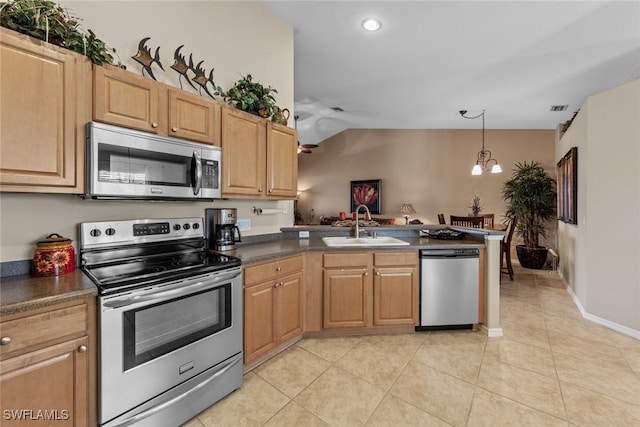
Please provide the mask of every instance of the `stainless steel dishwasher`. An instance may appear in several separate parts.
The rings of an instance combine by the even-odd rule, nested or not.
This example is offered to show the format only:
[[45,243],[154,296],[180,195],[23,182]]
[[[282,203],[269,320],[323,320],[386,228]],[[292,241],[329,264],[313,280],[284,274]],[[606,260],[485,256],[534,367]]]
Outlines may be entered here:
[[455,249],[429,249],[420,251],[420,281],[420,323],[415,330],[456,328],[471,327],[479,322],[479,248],[457,248]]

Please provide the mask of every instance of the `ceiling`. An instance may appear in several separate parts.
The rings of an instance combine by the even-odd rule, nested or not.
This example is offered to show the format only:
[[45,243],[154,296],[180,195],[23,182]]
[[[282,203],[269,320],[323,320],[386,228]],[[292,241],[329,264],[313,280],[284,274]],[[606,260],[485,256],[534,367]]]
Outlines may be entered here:
[[[640,1],[634,1],[316,1],[282,1],[262,0],[266,7],[294,29],[295,57],[295,112],[299,117],[297,125],[301,144],[318,143],[348,128],[408,129],[472,129],[481,127],[480,120],[464,120],[457,111],[467,109],[472,116],[485,111],[485,124],[487,129],[552,129],[572,116],[589,96],[640,77]],[[382,21],[382,28],[374,33],[364,31],[359,24],[370,16]],[[550,112],[551,105],[569,105],[564,112]],[[341,107],[344,112],[334,111],[331,107]]]

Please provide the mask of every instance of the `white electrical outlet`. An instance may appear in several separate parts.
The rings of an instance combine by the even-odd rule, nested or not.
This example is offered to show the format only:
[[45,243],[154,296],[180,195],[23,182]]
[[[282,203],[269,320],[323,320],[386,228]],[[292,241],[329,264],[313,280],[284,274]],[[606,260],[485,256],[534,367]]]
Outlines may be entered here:
[[237,221],[237,225],[240,231],[246,231],[251,230],[251,220],[249,219],[238,219]]
[[309,237],[309,231],[299,231],[299,238],[302,239],[308,239]]

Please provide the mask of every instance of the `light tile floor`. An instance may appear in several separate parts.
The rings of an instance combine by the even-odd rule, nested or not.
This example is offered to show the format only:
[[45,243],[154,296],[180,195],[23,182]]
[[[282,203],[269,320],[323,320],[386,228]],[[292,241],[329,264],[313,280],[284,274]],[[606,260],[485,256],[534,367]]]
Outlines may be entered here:
[[188,422],[185,427],[269,426],[543,426],[640,426],[640,341],[583,319],[558,276],[548,270],[538,271],[524,269],[515,264],[515,279],[512,283],[503,274],[501,288],[501,323],[505,337],[488,339],[480,331],[422,332],[411,334],[319,339],[304,339],[276,357],[245,375],[242,388]]

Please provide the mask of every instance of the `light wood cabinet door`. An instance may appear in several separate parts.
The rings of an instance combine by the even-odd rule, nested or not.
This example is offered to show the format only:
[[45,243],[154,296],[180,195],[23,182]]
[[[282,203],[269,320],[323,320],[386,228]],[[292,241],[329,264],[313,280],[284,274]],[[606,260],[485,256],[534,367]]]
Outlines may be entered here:
[[[83,427],[89,425],[88,412],[88,392],[89,386],[88,375],[88,337],[83,337],[58,344],[12,358],[0,362],[0,386],[2,390],[3,426],[21,426],[41,423],[48,425],[42,418],[35,418],[39,415],[47,417],[55,417],[52,422],[57,426],[66,426]],[[28,418],[17,419],[21,415]]]
[[303,330],[303,289],[302,272],[280,279],[275,294],[276,302],[275,304],[276,316],[277,343],[285,342],[302,334]]
[[223,196],[243,196],[260,197],[265,194],[266,142],[265,120],[261,118],[230,107],[222,107],[222,190]]
[[274,317],[275,307],[274,308],[275,300],[274,294],[277,282],[273,281],[263,283],[244,289],[244,308],[245,312],[244,321],[244,363],[247,364],[268,353],[275,347],[276,343],[275,321]]
[[297,134],[296,130],[271,122],[267,122],[267,196],[279,198],[286,197],[297,197],[297,172],[298,168],[297,151]]
[[87,58],[3,28],[0,33],[0,139],[0,182],[4,191],[71,193],[82,193],[84,189],[84,134],[83,127],[89,115],[91,65]]
[[168,135],[173,136],[217,146],[221,146],[221,129],[220,125],[221,117],[221,106],[215,101],[177,89],[168,89]]
[[380,268],[376,267],[374,270],[373,291],[373,324],[377,326],[380,325],[414,325],[418,323],[417,269],[412,267],[386,267]]
[[325,269],[323,275],[323,328],[363,327],[370,325],[369,314],[370,299],[368,289],[369,278],[368,269],[357,268],[353,269]]
[[166,134],[166,95],[161,84],[151,79],[108,65],[103,66],[94,66],[93,120],[157,134]]

